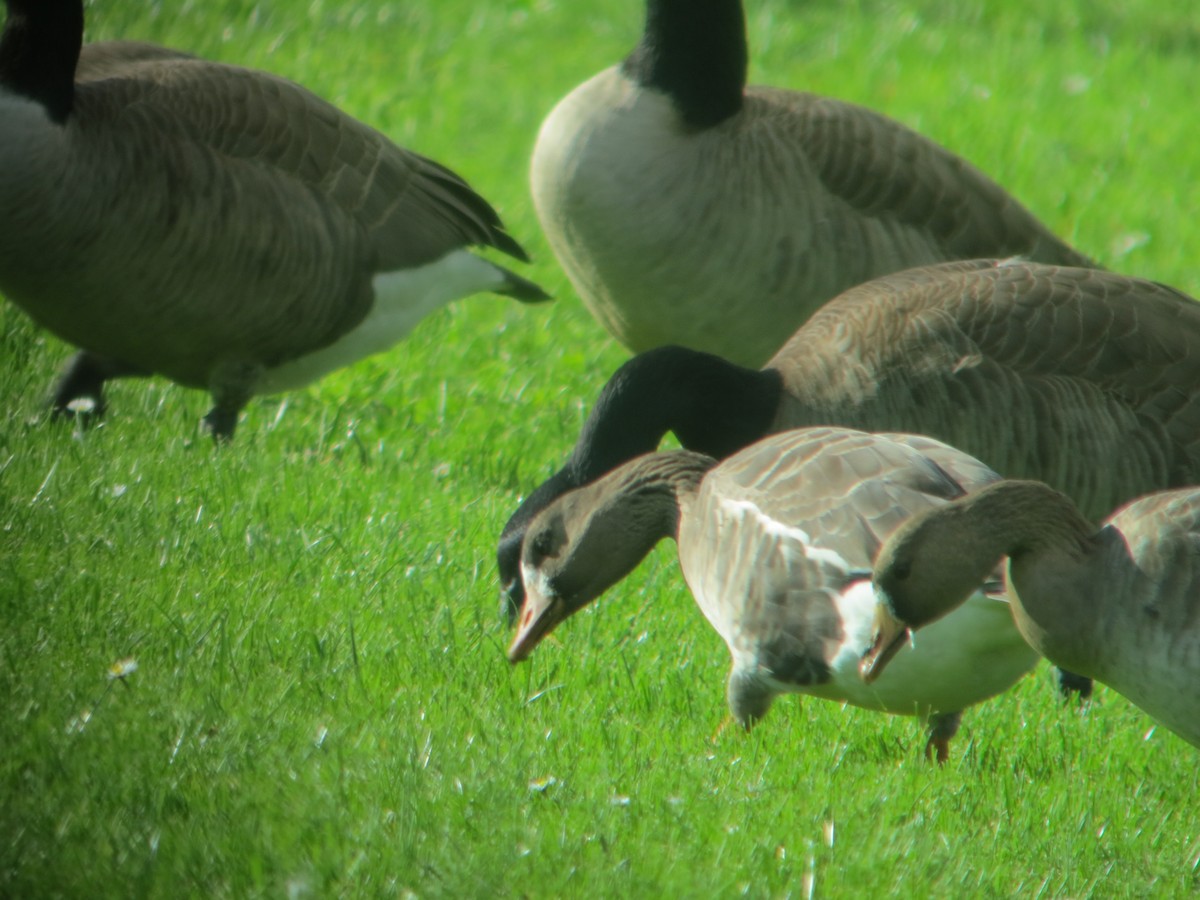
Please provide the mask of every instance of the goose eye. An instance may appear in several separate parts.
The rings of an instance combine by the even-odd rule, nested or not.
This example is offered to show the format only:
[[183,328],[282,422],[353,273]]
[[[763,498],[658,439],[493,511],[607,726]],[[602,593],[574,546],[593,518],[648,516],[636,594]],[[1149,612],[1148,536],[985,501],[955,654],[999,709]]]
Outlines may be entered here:
[[908,560],[897,560],[892,567],[891,574],[894,579],[898,581],[906,580],[911,575],[911,562]]
[[546,531],[542,531],[534,535],[531,544],[531,551],[533,558],[535,564],[551,555],[552,551],[552,543],[550,534]]

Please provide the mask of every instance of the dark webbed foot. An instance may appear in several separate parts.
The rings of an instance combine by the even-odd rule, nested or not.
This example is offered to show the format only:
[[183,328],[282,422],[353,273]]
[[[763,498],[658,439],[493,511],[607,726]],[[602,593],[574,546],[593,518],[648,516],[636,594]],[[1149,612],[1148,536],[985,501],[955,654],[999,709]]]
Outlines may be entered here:
[[106,404],[103,394],[103,384],[112,378],[149,375],[145,370],[127,363],[103,357],[87,351],[79,351],[65,365],[54,388],[51,403],[53,417],[57,418],[83,415],[94,418],[102,417],[106,409]]
[[945,764],[949,758],[949,745],[951,740],[956,734],[961,723],[961,711],[947,713],[938,713],[931,715],[929,720],[928,737],[924,753],[926,760],[930,760],[936,756],[936,760],[939,765]]

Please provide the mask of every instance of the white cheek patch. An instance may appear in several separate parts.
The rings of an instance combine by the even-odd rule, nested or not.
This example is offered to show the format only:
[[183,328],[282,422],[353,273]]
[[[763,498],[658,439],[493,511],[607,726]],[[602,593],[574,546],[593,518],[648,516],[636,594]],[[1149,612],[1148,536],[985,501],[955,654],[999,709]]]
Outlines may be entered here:
[[372,280],[376,301],[365,319],[351,331],[343,335],[331,345],[265,372],[257,388],[257,393],[268,394],[299,388],[361,359],[387,350],[410,333],[423,318],[452,301],[469,295],[502,287],[506,282],[503,273],[490,263],[461,249],[419,268],[379,274]]
[[554,591],[547,576],[538,568],[529,564],[522,562],[521,567],[521,575],[526,597],[525,606],[529,608],[536,599],[540,606],[545,606],[548,599],[554,596]]
[[848,573],[853,569],[848,562],[835,551],[815,545],[810,535],[803,529],[782,523],[766,514],[762,509],[752,502],[744,500],[723,499],[720,503],[736,515],[750,516],[756,520],[763,531],[767,534],[798,543],[801,547],[806,557],[820,564],[831,566]]

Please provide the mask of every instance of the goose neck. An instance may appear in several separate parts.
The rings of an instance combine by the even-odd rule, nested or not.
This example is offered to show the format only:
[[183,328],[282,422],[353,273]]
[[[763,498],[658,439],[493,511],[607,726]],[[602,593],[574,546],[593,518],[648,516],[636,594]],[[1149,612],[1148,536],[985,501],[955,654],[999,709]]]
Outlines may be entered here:
[[959,502],[971,512],[971,519],[980,528],[994,531],[995,541],[1010,558],[1022,562],[1047,553],[1079,559],[1089,554],[1096,529],[1080,512],[1070,499],[1042,482],[1019,480],[1007,480],[994,483]]
[[714,355],[671,345],[642,353],[625,363],[606,384],[583,428],[567,465],[577,485],[589,482],[635,456],[653,451],[668,431],[674,433],[683,447],[721,460],[767,434],[780,404],[783,384],[775,370],[751,370]]
[[742,107],[748,61],[744,13],[740,0],[647,0],[644,32],[640,42],[623,64],[625,75],[644,87],[656,89],[669,95],[686,124],[697,130],[712,127],[738,112]]
[[74,97],[74,77],[83,38],[83,4],[78,0],[6,0],[7,16],[0,38],[0,88],[28,98],[42,105],[54,122],[63,123],[70,112]]

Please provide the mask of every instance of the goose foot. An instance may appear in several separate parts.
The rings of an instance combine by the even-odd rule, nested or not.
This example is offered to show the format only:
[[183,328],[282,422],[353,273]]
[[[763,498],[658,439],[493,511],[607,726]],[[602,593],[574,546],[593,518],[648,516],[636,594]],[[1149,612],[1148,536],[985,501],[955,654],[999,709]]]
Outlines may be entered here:
[[240,410],[224,408],[220,406],[215,406],[202,418],[203,428],[211,434],[215,443],[226,443],[232,440],[237,424]]
[[936,756],[936,761],[939,765],[943,765],[949,760],[949,747],[950,741],[956,734],[961,723],[961,710],[950,713],[937,713],[930,716],[927,742],[924,751],[925,760],[931,760]]
[[53,391],[51,402],[52,416],[56,418],[79,418],[85,422],[101,418],[107,409],[103,393],[103,386],[106,381],[117,377],[144,376],[151,374],[139,367],[116,360],[106,358],[87,351],[79,351],[70,359],[61,372]]
[[1075,700],[1081,703],[1086,702],[1092,695],[1094,686],[1092,679],[1061,669],[1057,669],[1057,677],[1058,689],[1065,703]]
[[214,367],[209,386],[215,405],[203,418],[204,427],[211,433],[215,443],[224,443],[232,440],[240,412],[249,401],[261,379],[263,368],[260,364],[227,360]]

